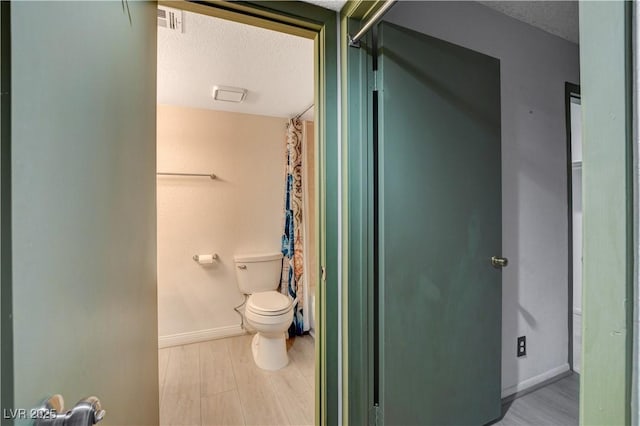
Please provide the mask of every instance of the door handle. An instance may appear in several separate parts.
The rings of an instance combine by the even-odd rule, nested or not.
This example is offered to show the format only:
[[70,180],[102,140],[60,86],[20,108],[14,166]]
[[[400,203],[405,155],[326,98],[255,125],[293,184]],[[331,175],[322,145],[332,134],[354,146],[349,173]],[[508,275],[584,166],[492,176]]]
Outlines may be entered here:
[[491,263],[493,267],[498,269],[506,267],[508,264],[508,259],[503,257],[497,256],[492,256],[491,259]]
[[101,406],[100,400],[94,396],[87,397],[79,401],[72,409],[65,412],[63,411],[64,401],[60,394],[53,396],[44,402],[43,406],[38,410],[38,414],[34,422],[34,426],[92,426],[102,420],[107,412]]

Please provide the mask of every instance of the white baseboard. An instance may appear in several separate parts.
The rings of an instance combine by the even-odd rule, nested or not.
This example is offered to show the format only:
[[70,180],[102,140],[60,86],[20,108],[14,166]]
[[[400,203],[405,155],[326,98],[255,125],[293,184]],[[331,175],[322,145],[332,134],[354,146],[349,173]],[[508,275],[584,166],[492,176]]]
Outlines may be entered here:
[[235,325],[231,326],[228,326],[189,332],[163,336],[159,336],[158,343],[158,348],[163,348],[188,344],[234,336],[245,334],[245,330],[242,329],[240,325]]
[[570,367],[568,363],[562,365],[547,371],[543,373],[520,382],[515,385],[508,387],[503,389],[501,397],[504,398],[527,389],[535,386],[541,383],[554,377],[570,370]]

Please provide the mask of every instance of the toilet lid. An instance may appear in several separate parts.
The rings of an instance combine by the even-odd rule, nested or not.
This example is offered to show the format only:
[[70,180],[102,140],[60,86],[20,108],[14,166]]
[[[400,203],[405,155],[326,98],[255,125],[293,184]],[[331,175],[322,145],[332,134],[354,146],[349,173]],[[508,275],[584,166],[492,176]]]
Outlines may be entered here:
[[253,293],[249,298],[247,302],[247,308],[253,312],[262,315],[279,315],[289,310],[291,306],[291,302],[288,297],[276,291],[267,291],[263,292]]

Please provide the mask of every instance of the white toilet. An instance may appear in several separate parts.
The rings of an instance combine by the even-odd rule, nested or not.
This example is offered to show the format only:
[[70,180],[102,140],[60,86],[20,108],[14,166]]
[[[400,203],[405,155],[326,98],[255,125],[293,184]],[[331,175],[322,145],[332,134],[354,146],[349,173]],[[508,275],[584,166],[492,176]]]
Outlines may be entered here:
[[257,332],[252,341],[252,349],[254,360],[259,367],[266,370],[277,370],[284,367],[288,364],[288,357],[286,349],[285,333],[293,321],[293,304],[291,299],[277,291],[280,280],[282,257],[281,253],[259,255],[239,255],[234,257],[238,284],[240,291],[245,294],[250,295],[246,303],[245,314],[245,319]]

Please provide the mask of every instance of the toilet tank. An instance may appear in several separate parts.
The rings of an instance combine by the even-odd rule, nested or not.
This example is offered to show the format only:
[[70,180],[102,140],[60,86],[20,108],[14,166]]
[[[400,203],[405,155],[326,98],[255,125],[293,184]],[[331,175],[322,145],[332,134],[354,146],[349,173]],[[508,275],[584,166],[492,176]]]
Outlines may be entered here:
[[282,261],[282,253],[270,253],[269,254],[239,255],[234,256],[238,286],[240,291],[245,294],[251,294],[257,292],[276,290],[279,286],[281,273]]

